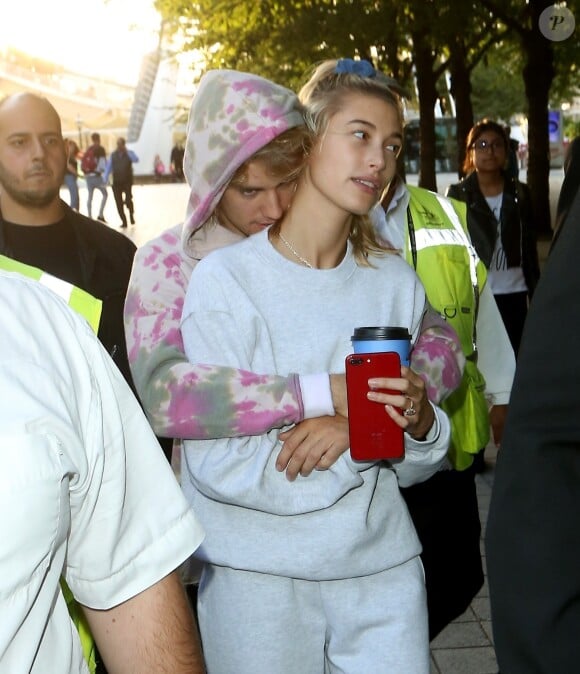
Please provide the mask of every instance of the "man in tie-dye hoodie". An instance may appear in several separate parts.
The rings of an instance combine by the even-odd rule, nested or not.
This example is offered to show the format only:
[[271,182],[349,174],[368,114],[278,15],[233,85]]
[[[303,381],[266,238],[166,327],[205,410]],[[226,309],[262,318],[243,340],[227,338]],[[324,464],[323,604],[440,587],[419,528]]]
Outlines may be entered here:
[[[214,70],[203,76],[189,113],[184,169],[191,190],[184,223],[169,229],[137,251],[125,306],[125,327],[129,359],[136,388],[156,434],[164,438],[203,439],[254,435],[292,424],[311,424],[339,413],[346,415],[346,394],[343,374],[291,374],[286,377],[205,364],[190,364],[185,356],[180,330],[182,307],[192,269],[201,258],[217,248],[235,243],[277,221],[291,201],[296,173],[302,158],[301,134],[294,132],[303,125],[302,108],[293,92],[257,76],[234,71]],[[412,367],[426,382],[430,399],[437,404],[459,384],[464,362],[457,335],[433,311],[423,323],[423,331],[412,355]],[[288,443],[308,442],[308,432],[292,437],[292,430],[285,436]]]

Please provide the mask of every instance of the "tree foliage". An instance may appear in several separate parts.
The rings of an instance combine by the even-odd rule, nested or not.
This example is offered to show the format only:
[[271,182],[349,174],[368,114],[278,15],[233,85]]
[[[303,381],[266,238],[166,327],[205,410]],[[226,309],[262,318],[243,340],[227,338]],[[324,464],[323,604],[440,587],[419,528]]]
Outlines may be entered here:
[[473,113],[476,120],[486,117],[491,117],[508,123],[514,114],[518,112],[525,113],[527,105],[523,81],[520,74],[523,68],[523,56],[518,46],[512,42],[503,41],[498,44],[494,45],[473,69],[471,78]]
[[[203,55],[209,68],[234,68],[259,74],[298,90],[313,65],[326,58],[357,57],[368,58],[411,91],[417,90],[421,124],[421,165],[420,184],[436,189],[435,162],[434,103],[447,92],[443,73],[451,73],[451,87],[456,104],[459,148],[463,148],[465,138],[474,118],[484,114],[508,120],[515,113],[527,112],[529,119],[531,153],[530,160],[531,186],[540,212],[546,214],[549,163],[547,157],[547,112],[551,90],[553,98],[563,101],[578,84],[577,39],[553,44],[539,33],[538,20],[541,11],[553,3],[548,0],[424,0],[198,0],[192,3],[185,0],[156,0],[156,6],[165,20],[165,30],[177,32],[186,38],[185,49],[198,49]],[[565,3],[579,20],[580,0],[569,0]]]

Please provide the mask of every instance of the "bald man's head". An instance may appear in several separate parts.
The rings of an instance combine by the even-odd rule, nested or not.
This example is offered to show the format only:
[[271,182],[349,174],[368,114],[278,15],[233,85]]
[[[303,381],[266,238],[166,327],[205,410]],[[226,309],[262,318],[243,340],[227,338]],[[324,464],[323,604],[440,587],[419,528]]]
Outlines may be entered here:
[[8,218],[7,209],[16,204],[20,210],[28,208],[37,210],[52,206],[59,201],[59,194],[66,169],[66,154],[62,135],[60,118],[54,107],[47,99],[32,93],[26,92],[12,95],[0,101],[0,184],[2,188],[0,195],[0,202],[4,216]]
[[6,97],[0,101],[0,125],[2,122],[2,116],[4,112],[9,115],[15,111],[37,109],[41,114],[46,115],[47,121],[51,120],[55,123],[59,133],[62,133],[61,126],[61,120],[55,108],[46,98],[30,92],[21,92]]

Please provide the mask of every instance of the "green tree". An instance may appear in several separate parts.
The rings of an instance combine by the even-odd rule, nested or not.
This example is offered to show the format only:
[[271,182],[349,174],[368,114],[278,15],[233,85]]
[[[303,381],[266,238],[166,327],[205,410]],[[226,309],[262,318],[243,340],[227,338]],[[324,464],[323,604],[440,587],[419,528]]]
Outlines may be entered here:
[[523,55],[517,45],[512,41],[503,41],[493,46],[473,70],[471,79],[474,116],[475,120],[488,117],[508,122],[514,114],[524,112],[527,107],[524,85],[521,75],[523,64]]
[[[549,228],[548,174],[549,168],[547,113],[552,82],[563,101],[570,91],[569,83],[577,74],[575,67],[577,41],[555,46],[538,31],[538,19],[542,10],[551,4],[550,0],[430,0],[200,0],[193,3],[182,0],[156,0],[156,5],[166,21],[166,28],[177,30],[187,37],[186,48],[201,50],[209,68],[235,68],[263,75],[295,89],[299,88],[312,64],[327,58],[349,56],[370,58],[377,66],[395,77],[411,91],[417,86],[421,125],[421,160],[420,185],[436,189],[435,156],[434,105],[445,88],[441,77],[447,69],[452,73],[451,86],[457,109],[459,147],[463,147],[466,134],[480,110],[509,119],[521,92],[519,83],[523,81],[529,125],[530,158],[528,176],[539,221]],[[579,0],[568,0],[567,4],[578,18]],[[496,64],[495,88],[486,76]],[[523,58],[518,65],[518,52]]]
[[478,93],[478,86],[473,80],[473,74],[481,62],[488,58],[488,54],[499,43],[508,31],[477,2],[463,4],[460,11],[453,11],[453,23],[447,40],[449,51],[449,70],[451,77],[451,92],[456,102],[457,142],[457,161],[459,176],[463,175],[462,168],[466,150],[466,140],[474,121],[474,111],[477,107],[474,101]]
[[528,166],[527,181],[531,190],[533,204],[540,235],[551,236],[551,222],[549,198],[549,181],[550,159],[548,128],[549,93],[555,74],[553,43],[542,34],[539,28],[540,14],[554,3],[549,0],[531,0],[524,6],[517,0],[502,1],[501,5],[493,0],[481,0],[483,5],[515,33],[518,39],[524,60],[522,74],[527,102],[528,130]]

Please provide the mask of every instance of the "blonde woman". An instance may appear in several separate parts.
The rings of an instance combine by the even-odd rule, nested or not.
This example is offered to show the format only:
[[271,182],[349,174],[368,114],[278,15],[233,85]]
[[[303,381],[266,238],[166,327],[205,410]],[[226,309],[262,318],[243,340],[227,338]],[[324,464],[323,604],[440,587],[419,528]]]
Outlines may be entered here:
[[[347,451],[327,458],[324,437],[311,453],[317,469],[288,481],[285,472],[295,459],[291,451],[280,456],[281,442],[277,431],[229,439],[186,441],[183,486],[208,532],[198,557],[207,562],[201,582],[198,609],[207,666],[211,674],[390,672],[420,674],[429,672],[428,632],[423,571],[419,557],[420,545],[398,487],[429,478],[444,461],[449,441],[449,421],[443,412],[428,401],[423,380],[407,368],[387,383],[395,391],[377,411],[389,414],[405,432],[406,457],[396,462],[354,462]],[[280,374],[343,371],[354,327],[377,324],[405,325],[416,341],[427,306],[425,292],[413,270],[399,257],[378,244],[366,215],[393,178],[402,140],[402,114],[398,98],[367,63],[344,60],[323,63],[309,82],[307,154],[292,202],[278,223],[238,244],[207,255],[193,270],[183,312],[182,331],[187,355],[192,361]]]

